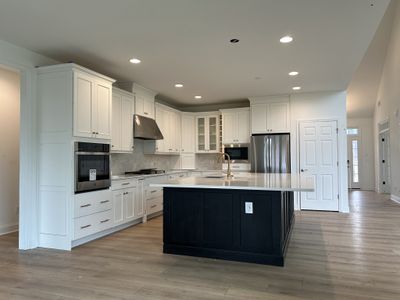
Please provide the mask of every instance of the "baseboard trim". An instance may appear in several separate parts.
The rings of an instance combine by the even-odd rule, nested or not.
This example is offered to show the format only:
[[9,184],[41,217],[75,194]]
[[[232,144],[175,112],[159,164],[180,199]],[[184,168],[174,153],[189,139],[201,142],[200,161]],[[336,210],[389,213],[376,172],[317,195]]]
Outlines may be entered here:
[[400,204],[400,197],[393,194],[391,194],[391,197],[390,195],[391,200]]
[[3,235],[18,231],[19,229],[19,228],[18,224],[8,224],[6,225],[1,225],[0,228],[0,236]]

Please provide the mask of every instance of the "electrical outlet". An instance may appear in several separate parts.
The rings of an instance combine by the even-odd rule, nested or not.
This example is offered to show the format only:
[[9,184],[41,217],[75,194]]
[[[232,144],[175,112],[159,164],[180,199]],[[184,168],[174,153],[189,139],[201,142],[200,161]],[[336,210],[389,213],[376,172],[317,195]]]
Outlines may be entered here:
[[245,202],[245,213],[248,214],[253,214],[253,203],[251,202]]

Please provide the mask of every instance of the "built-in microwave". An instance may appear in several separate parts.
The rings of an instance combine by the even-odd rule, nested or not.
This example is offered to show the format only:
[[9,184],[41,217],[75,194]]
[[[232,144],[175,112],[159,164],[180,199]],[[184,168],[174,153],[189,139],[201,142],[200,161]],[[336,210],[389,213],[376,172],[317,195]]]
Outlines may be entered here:
[[110,158],[110,145],[108,144],[80,142],[75,142],[75,193],[79,193],[109,188],[111,185]]
[[250,162],[249,161],[249,144],[227,144],[222,148],[224,148],[224,152],[230,156],[231,161],[246,163]]

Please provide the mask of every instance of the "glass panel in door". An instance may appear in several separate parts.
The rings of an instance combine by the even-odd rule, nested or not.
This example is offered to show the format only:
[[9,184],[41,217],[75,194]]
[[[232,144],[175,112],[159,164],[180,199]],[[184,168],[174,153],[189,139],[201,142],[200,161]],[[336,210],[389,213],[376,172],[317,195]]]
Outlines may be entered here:
[[348,134],[348,159],[347,163],[348,167],[348,188],[351,189],[359,189],[360,187],[360,171],[359,158],[360,144],[358,136],[351,132],[349,133]]
[[217,117],[210,117],[209,120],[209,150],[212,151],[216,151],[217,149]]
[[198,150],[201,151],[205,151],[205,118],[198,118],[197,121],[197,139]]

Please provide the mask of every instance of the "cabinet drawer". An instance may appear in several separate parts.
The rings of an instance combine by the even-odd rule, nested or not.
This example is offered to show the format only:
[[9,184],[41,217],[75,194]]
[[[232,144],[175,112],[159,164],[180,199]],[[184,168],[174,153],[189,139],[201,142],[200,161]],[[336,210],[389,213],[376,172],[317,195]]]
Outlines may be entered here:
[[112,210],[108,210],[106,211],[79,218],[74,219],[74,240],[76,240],[84,237],[107,229],[112,226]]
[[111,209],[112,207],[112,193],[109,189],[104,191],[99,191],[80,194],[75,195],[74,199],[75,205],[75,212],[74,217],[76,218],[92,214]]
[[146,200],[156,198],[162,197],[163,195],[163,189],[159,187],[147,187],[146,190]]
[[152,199],[146,201],[147,205],[147,213],[148,215],[154,213],[158,212],[163,210],[163,199],[164,198],[161,197]]
[[131,179],[127,180],[114,180],[112,181],[112,185],[111,189],[114,190],[123,189],[127,188],[136,187],[137,185],[137,180],[135,179]]

